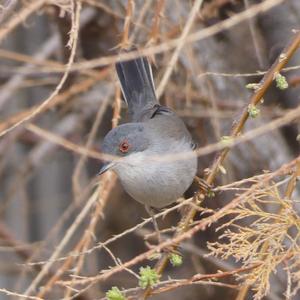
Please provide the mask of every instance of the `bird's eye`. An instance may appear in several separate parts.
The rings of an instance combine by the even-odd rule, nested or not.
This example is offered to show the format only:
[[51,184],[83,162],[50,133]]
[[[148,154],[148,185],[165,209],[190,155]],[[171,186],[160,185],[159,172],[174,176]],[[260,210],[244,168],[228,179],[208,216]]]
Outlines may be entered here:
[[120,143],[119,148],[120,152],[125,153],[127,153],[129,149],[130,146],[128,142],[126,141],[124,141]]

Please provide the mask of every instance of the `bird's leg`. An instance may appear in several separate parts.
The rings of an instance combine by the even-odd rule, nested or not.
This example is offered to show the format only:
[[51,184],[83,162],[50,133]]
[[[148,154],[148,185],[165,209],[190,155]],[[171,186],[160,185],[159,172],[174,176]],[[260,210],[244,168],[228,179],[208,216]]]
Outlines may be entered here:
[[154,211],[150,206],[146,205],[145,204],[145,208],[149,215],[151,216],[154,228],[156,232],[159,245],[162,242],[161,237],[161,235],[159,229],[158,224],[155,217],[154,216]]
[[202,191],[208,196],[210,196],[213,192],[214,194],[214,189],[212,185],[208,184],[205,180],[197,176],[195,176],[195,181],[198,185],[201,191]]

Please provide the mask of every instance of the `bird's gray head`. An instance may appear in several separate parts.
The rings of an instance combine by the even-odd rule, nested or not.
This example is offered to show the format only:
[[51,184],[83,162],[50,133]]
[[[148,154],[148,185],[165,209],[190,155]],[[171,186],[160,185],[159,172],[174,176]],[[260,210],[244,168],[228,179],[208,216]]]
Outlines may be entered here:
[[[145,130],[143,124],[132,123],[128,123],[119,126],[115,128],[108,132],[103,141],[101,148],[101,152],[115,157],[117,158],[115,159],[111,161],[106,161],[104,165],[100,170],[99,174],[101,174],[108,170],[108,169],[116,167],[119,163],[126,162],[125,158],[130,156],[135,153],[141,152],[147,149],[149,145],[149,141],[145,135]],[[119,156],[119,160],[117,159]]]

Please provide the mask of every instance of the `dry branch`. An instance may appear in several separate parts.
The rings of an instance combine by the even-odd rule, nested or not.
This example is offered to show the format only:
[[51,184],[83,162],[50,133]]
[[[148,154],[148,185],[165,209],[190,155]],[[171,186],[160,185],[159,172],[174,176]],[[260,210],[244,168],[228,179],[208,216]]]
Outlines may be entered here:
[[[253,191],[267,183],[276,177],[288,174],[293,167],[299,162],[300,156],[288,163],[283,165],[278,169],[271,173],[265,174],[264,178],[258,183],[252,186],[245,192],[241,194],[226,205],[210,216],[202,219],[198,224],[184,232],[179,235],[177,235],[170,239],[135,257],[119,266],[110,269],[95,276],[82,278],[76,280],[76,283],[82,285],[86,284],[90,284],[85,288],[81,291],[84,291],[97,282],[102,280],[106,280],[113,275],[124,270],[124,268],[128,268],[144,260],[148,259],[154,254],[163,250],[174,246],[187,239],[189,239],[195,234],[200,231],[203,231],[213,223],[214,223],[221,219],[230,210],[238,206],[246,198],[253,193]],[[70,282],[67,281],[62,284],[67,284]]]
[[[264,76],[260,82],[259,87],[248,101],[249,105],[253,105],[254,106],[258,105],[264,95],[273,81],[275,76],[287,63],[291,58],[300,45],[300,33],[297,33],[291,42],[281,53],[268,72]],[[219,172],[222,165],[230,150],[229,146],[223,150],[218,156],[214,163],[210,169],[209,174],[206,179],[207,184],[212,185],[216,177]],[[241,132],[249,116],[248,105],[247,105],[242,114],[239,120],[233,122],[233,127],[230,136],[233,139],[238,136]],[[183,217],[180,222],[178,226],[178,230],[175,235],[175,237],[179,236],[189,228],[189,225],[194,218],[197,211],[196,209],[192,208]],[[164,254],[162,258],[158,262],[156,265],[156,269],[159,274],[163,272],[168,262],[169,256],[168,254]],[[197,204],[198,199],[206,196],[200,192],[195,197],[195,203]],[[146,299],[151,292],[152,291],[148,288],[144,295]],[[175,243],[175,249],[177,246]]]
[[32,2],[30,2],[32,3],[26,6],[20,11],[13,16],[0,30],[0,43],[2,42],[5,37],[21,23],[25,21],[32,13],[34,13],[48,2],[48,0],[37,0]]
[[[5,255],[10,255],[5,246],[12,247],[11,253],[27,261],[17,271],[22,271],[17,286],[0,289],[0,293],[18,298],[31,299],[59,298],[74,299],[100,299],[111,285],[119,285],[126,299],[154,296],[167,292],[180,298],[181,288],[189,285],[191,293],[197,289],[240,289],[239,298],[245,300],[248,288],[257,289],[256,281],[249,281],[249,276],[259,274],[269,258],[268,243],[258,252],[263,261],[251,260],[239,267],[231,261],[227,264],[224,257],[206,256],[208,251],[197,247],[195,242],[204,242],[208,248],[218,235],[207,228],[212,224],[219,227],[236,224],[225,222],[241,217],[253,202],[251,197],[267,193],[275,199],[278,190],[279,207],[291,210],[275,213],[266,204],[266,210],[258,212],[278,221],[265,223],[258,235],[282,225],[292,215],[292,196],[298,196],[297,182],[300,168],[300,156],[292,160],[291,148],[283,139],[277,142],[284,148],[272,162],[262,150],[270,149],[277,155],[275,141],[261,150],[261,136],[289,137],[278,129],[285,129],[300,117],[300,106],[295,106],[299,66],[290,60],[299,46],[299,30],[294,30],[294,38],[269,70],[255,71],[249,61],[256,63],[255,52],[260,54],[256,38],[261,38],[268,49],[285,38],[274,38],[270,41],[261,34],[272,35],[260,25],[279,11],[293,6],[282,0],[268,0],[249,6],[247,0],[241,2],[222,0],[203,4],[203,9],[199,10],[202,0],[196,0],[190,5],[180,1],[150,0],[142,3],[133,1],[104,3],[93,0],[62,0],[55,2],[59,9],[53,9],[53,0],[39,1],[22,1],[16,8],[12,6],[1,21],[0,42],[7,38],[8,42],[0,52],[0,57],[9,64],[0,64],[3,74],[1,78],[0,105],[4,107],[0,128],[1,136],[20,126],[1,140],[0,149],[1,203],[0,216],[11,226],[11,209],[14,218],[25,212],[26,216],[11,227],[18,233],[24,233],[22,240],[40,240],[35,248],[21,247],[0,225],[0,235],[4,243]],[[188,124],[195,133],[195,141],[207,145],[196,150],[198,156],[220,151],[206,176],[207,182],[212,184],[225,163],[229,152],[233,149],[227,179],[244,178],[216,188],[216,201],[208,201],[209,209],[199,206],[204,197],[202,192],[156,214],[155,218],[170,226],[162,230],[163,242],[156,246],[150,245],[155,234],[150,230],[151,217],[139,222],[142,211],[132,203],[121,206],[122,190],[115,186],[116,178],[109,172],[95,190],[98,159],[114,159],[95,151],[108,128],[117,126],[121,115],[121,91],[117,86],[113,95],[110,75],[114,62],[146,54],[152,57],[160,53],[167,65],[162,74],[157,67],[155,78],[163,78],[159,85],[158,95],[165,93],[166,104],[170,100],[180,116],[186,117]],[[154,264],[150,260],[155,256],[158,261],[156,268],[161,275],[170,258],[165,251],[174,249],[179,245],[192,256],[182,267],[172,271],[181,278],[164,280],[145,290],[135,282],[140,280],[136,270],[142,263]],[[287,91],[295,96],[276,91],[273,95],[282,97],[284,108],[272,104],[260,110],[263,115],[255,129],[242,133],[249,112],[249,106],[256,108],[278,72],[289,71],[287,82],[295,86]],[[284,259],[275,280],[287,272],[287,284],[279,290],[291,299],[299,287],[294,285],[300,277],[299,265],[293,249],[272,258],[276,263]],[[253,38],[248,45],[253,53],[245,53],[245,65],[240,65],[238,59],[231,63],[229,48],[233,55],[243,53],[236,46],[244,32]],[[236,100],[245,96],[244,79],[264,76],[263,80],[248,101],[248,105]],[[219,239],[219,253],[226,248],[233,259],[245,249],[246,240],[239,240],[240,247],[233,241],[222,246]],[[32,45],[29,30],[41,21],[48,25],[33,32],[41,32],[46,35],[36,39],[41,46]],[[228,144],[220,139],[233,115],[240,110],[242,115],[234,122]],[[25,50],[9,43],[15,42],[17,33],[14,29],[22,24],[28,38],[20,41]],[[71,23],[70,48],[67,52],[59,38],[59,31],[66,37]],[[116,54],[117,39],[123,49],[136,44],[139,51]],[[183,218],[177,227],[173,226],[177,209],[183,212]],[[265,167],[276,171],[247,178]],[[158,160],[178,160],[186,153],[176,156],[157,157]],[[243,221],[240,228],[240,235],[252,227]],[[68,65],[61,64],[62,54],[69,56]],[[16,270],[1,268],[1,277]],[[25,293],[18,293],[28,281],[32,281]],[[266,292],[268,273],[264,272],[264,286],[262,292]],[[171,74],[177,63],[179,72],[171,79]],[[253,16],[260,19],[255,33]],[[38,223],[42,224],[34,233],[29,230]],[[132,248],[130,240],[144,238],[138,242]],[[244,158],[256,160],[252,167]],[[276,299],[276,291],[271,291],[269,297]],[[32,280],[32,270],[38,271],[37,276]],[[201,238],[190,238],[201,231]],[[237,281],[228,283],[229,279],[241,280],[242,286]],[[62,86],[68,74],[73,76]],[[293,100],[293,106],[288,106],[286,100]],[[201,220],[193,220],[197,211]],[[298,233],[292,232],[291,237],[296,239]],[[76,39],[79,45],[75,58]],[[293,65],[283,68],[289,60]],[[70,181],[71,175],[73,180],[73,195]],[[31,49],[36,49],[30,54],[24,54]],[[50,88],[53,95],[46,96]],[[15,207],[20,207],[20,212],[15,212]],[[30,123],[36,117],[37,124]],[[25,225],[26,229],[14,229]],[[80,12],[81,2],[85,8]],[[58,151],[59,147],[69,152]],[[260,243],[269,237],[262,237]],[[198,43],[209,37],[204,43]]]

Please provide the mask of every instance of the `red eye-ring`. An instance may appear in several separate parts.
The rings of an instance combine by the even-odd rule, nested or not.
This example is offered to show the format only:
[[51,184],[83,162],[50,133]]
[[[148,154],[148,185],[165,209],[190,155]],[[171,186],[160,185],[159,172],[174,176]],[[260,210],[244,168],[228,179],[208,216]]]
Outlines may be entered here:
[[130,146],[128,142],[126,141],[124,141],[120,143],[119,148],[120,152],[125,153],[127,153],[129,149]]

